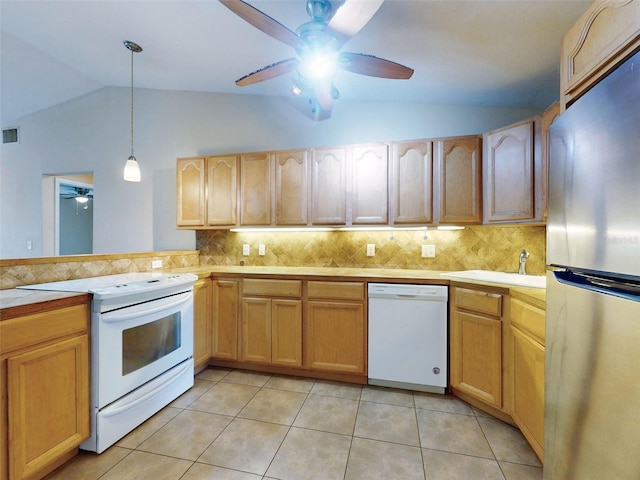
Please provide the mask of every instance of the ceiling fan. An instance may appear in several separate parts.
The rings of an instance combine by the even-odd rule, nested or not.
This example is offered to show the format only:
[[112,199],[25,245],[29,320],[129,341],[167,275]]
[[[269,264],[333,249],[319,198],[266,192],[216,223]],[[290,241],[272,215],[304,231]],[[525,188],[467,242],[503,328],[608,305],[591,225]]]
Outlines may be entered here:
[[330,117],[333,103],[340,95],[332,80],[338,68],[362,75],[390,79],[409,79],[413,73],[412,69],[397,63],[370,55],[360,53],[340,52],[342,45],[360,31],[369,21],[381,6],[384,0],[346,0],[335,10],[330,0],[306,0],[306,10],[311,20],[299,26],[294,32],[269,16],[242,0],[220,0],[220,2],[243,19],[266,34],[294,48],[297,56],[268,65],[244,76],[235,82],[237,86],[246,86],[267,80],[290,73],[298,73],[292,92],[300,98],[305,113],[315,120],[323,120]]
[[62,184],[60,187],[60,197],[64,199],[75,199],[79,203],[86,203],[89,199],[93,199],[93,189],[74,186],[70,185]]

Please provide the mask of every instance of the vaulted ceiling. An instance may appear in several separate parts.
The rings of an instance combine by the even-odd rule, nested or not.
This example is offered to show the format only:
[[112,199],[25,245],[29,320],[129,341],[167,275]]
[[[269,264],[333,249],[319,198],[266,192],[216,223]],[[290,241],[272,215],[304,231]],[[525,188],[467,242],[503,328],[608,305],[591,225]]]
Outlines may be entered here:
[[[121,43],[128,39],[141,45],[145,51],[135,56],[135,86],[143,88],[281,96],[288,96],[293,80],[287,76],[244,87],[237,87],[233,81],[252,71],[294,55],[293,49],[261,32],[238,17],[216,0],[29,0],[0,0],[1,60],[0,83],[2,124],[6,125],[22,116],[107,86],[129,86],[131,53]],[[341,71],[334,81],[344,100],[507,106],[543,109],[559,98],[559,61],[561,38],[591,2],[576,0],[386,0],[372,19],[357,35],[345,44],[343,50],[374,55],[411,67],[416,71],[410,80],[385,80]],[[254,6],[293,30],[308,20],[304,0],[247,0]]]

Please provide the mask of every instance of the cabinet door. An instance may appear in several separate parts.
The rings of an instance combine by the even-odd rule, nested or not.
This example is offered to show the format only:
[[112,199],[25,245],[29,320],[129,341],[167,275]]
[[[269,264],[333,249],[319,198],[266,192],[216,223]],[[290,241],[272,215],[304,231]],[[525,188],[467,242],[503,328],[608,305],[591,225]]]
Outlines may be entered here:
[[432,142],[426,141],[400,142],[392,144],[391,163],[391,221],[393,225],[414,224],[428,224],[433,222],[433,171]]
[[246,226],[255,225],[271,225],[272,170],[271,163],[271,155],[268,153],[253,153],[241,155],[241,183],[240,187],[241,197],[241,224]]
[[271,363],[271,300],[267,298],[261,298],[243,297],[242,302],[241,329],[241,360],[249,362]]
[[439,224],[478,224],[482,222],[482,173],[481,142],[479,137],[461,137],[439,141],[436,148],[437,154],[439,183]]
[[539,196],[541,220],[546,221],[548,214],[548,190],[549,170],[550,148],[550,140],[549,131],[552,123],[560,115],[560,105],[556,102],[547,109],[543,114],[541,120],[541,135],[540,139],[541,153],[541,167],[540,165],[541,177],[540,188],[535,190],[540,190],[540,198]]
[[233,226],[237,224],[237,197],[238,193],[237,184],[237,167],[238,161],[236,155],[226,156],[207,157],[207,225],[216,226]]
[[308,155],[306,150],[295,150],[275,153],[276,201],[276,225],[307,225],[308,217],[308,178],[307,173]]
[[312,213],[311,224],[316,225],[346,225],[346,173],[347,155],[346,148],[337,148],[335,149],[321,149],[313,150],[311,183],[312,197]]
[[497,222],[529,220],[534,219],[534,121],[527,121],[501,130],[485,134],[484,214],[485,223]]
[[544,403],[544,384],[545,348],[531,337],[517,328],[511,327],[513,338],[513,349],[514,399],[513,418],[539,457],[543,459]]
[[271,362],[275,364],[294,366],[302,366],[302,300],[277,299],[271,299],[272,323],[271,348]]
[[351,159],[353,179],[351,198],[352,224],[388,224],[388,218],[388,148],[386,144],[374,144],[362,146],[353,147],[351,151]]
[[213,285],[211,279],[201,279],[196,282],[194,286],[194,362],[196,367],[204,365],[208,362],[211,356],[211,345],[212,313],[211,302],[213,293]]
[[9,458],[10,478],[26,478],[35,475],[52,461],[77,447],[83,441],[89,437],[90,431],[89,402],[89,352],[88,335],[84,335],[38,348],[9,358],[7,362],[9,436],[11,445]]
[[458,310],[454,312],[451,335],[451,382],[453,386],[479,399],[488,404],[498,408],[502,408],[502,320],[496,319]]
[[640,2],[631,0],[600,0],[593,3],[563,38],[560,74],[562,111],[583,93],[600,80],[640,46]]
[[325,301],[308,301],[305,322],[305,366],[312,369],[339,372],[345,372],[365,374],[365,341],[366,335],[365,328],[364,307],[362,303],[356,303]]
[[212,339],[212,356],[216,358],[227,360],[238,360],[238,352],[239,304],[239,281],[233,280],[216,279],[213,283],[213,316]]
[[205,222],[205,179],[206,173],[205,164],[205,160],[202,156],[201,158],[185,158],[177,160],[176,178],[177,180],[177,226],[204,226]]

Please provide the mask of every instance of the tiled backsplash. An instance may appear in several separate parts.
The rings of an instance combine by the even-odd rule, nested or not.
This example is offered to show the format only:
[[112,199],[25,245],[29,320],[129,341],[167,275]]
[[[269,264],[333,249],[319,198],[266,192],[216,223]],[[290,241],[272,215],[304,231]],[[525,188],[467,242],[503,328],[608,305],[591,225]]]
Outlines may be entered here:
[[[263,232],[239,233],[215,230],[197,231],[197,251],[176,251],[6,260],[0,260],[0,289],[14,288],[23,285],[131,272],[151,271],[151,260],[162,260],[165,269],[205,265],[239,265],[292,266],[425,269],[430,270],[458,270],[481,269],[514,272],[518,270],[518,259],[522,248],[531,253],[527,263],[527,273],[543,274],[546,268],[545,251],[545,226],[473,226],[457,231],[422,230],[418,231],[389,231],[325,232]],[[435,245],[436,258],[421,258],[421,245]],[[366,244],[375,244],[375,257],[366,256]],[[242,256],[242,244],[250,244],[250,256]],[[264,244],[266,248],[265,256],[258,256],[258,244]]]
[[25,285],[125,273],[150,271],[152,260],[161,260],[164,268],[174,268],[195,266],[199,264],[198,251],[166,251],[159,252],[135,253],[131,254],[87,255],[7,260],[0,260],[0,289],[14,288],[18,286]]
[[[270,232],[234,232],[214,230],[198,231],[196,235],[201,265],[240,265],[243,260],[245,265],[288,266],[321,266],[367,268],[395,268],[441,270],[458,270],[481,269],[512,272],[517,272],[520,251],[525,248],[530,254],[527,264],[527,273],[544,274],[546,266],[545,253],[545,226],[472,226],[456,231],[423,230],[419,231],[395,231],[392,236],[390,231]],[[435,245],[436,258],[421,258],[421,248],[423,244]],[[376,254],[372,258],[366,255],[366,244],[375,244]],[[250,256],[242,256],[242,244],[250,244]],[[258,244],[264,244],[266,248],[265,256],[258,256]]]

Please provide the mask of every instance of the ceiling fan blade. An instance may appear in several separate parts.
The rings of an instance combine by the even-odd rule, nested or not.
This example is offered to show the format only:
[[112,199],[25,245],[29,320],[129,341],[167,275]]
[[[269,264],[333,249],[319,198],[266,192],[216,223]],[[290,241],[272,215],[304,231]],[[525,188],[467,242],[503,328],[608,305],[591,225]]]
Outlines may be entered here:
[[271,79],[288,73],[296,69],[299,63],[299,60],[295,58],[290,58],[275,63],[260,69],[242,77],[235,82],[237,86],[245,86]]
[[384,0],[345,0],[344,4],[338,8],[336,12],[331,19],[327,27],[329,32],[335,35],[340,45],[356,35],[370,20],[380,7]]
[[247,3],[241,0],[218,0],[224,5],[243,19],[266,34],[274,38],[295,48],[303,48],[306,44],[298,35],[274,19]]
[[376,77],[392,79],[409,79],[413,74],[414,70],[397,63],[370,55],[344,52],[339,55],[339,60],[338,65],[343,69],[358,74]]

